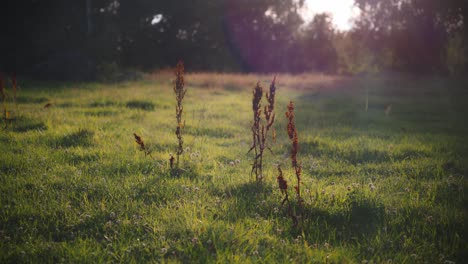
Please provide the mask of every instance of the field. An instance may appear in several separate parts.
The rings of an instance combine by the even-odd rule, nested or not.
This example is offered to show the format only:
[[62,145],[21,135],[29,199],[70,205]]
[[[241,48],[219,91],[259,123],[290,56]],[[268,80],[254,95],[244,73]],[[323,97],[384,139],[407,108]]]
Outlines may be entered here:
[[[15,110],[16,120],[0,133],[0,263],[45,262],[72,263],[106,262],[291,263],[461,263],[468,258],[467,198],[468,148],[468,81],[439,78],[422,78],[409,76],[341,77],[314,75],[279,75],[277,79],[276,129],[278,138],[271,152],[264,152],[265,180],[259,185],[250,173],[254,154],[247,153],[252,142],[252,89],[258,80],[266,91],[273,75],[189,74],[185,75],[187,91],[184,101],[184,152],[178,174],[169,168],[169,156],[176,151],[175,97],[172,88],[173,74],[161,72],[138,81],[112,84],[20,82],[17,106],[10,106]],[[291,144],[286,132],[286,107],[290,100],[294,101],[300,150],[298,156],[303,168],[303,205],[298,225],[294,225],[278,187],[276,165],[280,164],[291,187],[296,183],[289,156]],[[146,155],[135,142],[133,133],[140,135],[152,154]],[[290,187],[290,200],[296,199]]]

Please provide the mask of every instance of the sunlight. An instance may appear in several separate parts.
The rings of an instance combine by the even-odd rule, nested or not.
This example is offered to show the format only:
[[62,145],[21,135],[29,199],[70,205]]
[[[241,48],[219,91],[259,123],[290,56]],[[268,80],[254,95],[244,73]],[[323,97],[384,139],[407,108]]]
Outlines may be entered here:
[[322,13],[329,13],[332,17],[334,26],[339,30],[343,31],[348,30],[352,28],[353,24],[352,20],[358,16],[360,11],[355,5],[354,7],[355,1],[353,0],[305,0],[304,9],[302,13],[303,17],[307,22],[312,20],[315,14]]

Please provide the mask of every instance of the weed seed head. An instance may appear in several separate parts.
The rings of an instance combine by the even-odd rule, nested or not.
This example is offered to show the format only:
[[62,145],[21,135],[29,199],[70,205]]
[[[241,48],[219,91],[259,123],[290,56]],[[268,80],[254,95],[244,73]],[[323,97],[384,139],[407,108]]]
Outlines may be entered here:
[[146,147],[144,142],[143,142],[142,138],[135,133],[133,133],[135,140],[136,143],[140,146],[140,150],[144,152],[146,157],[146,155],[151,155],[151,151]]
[[252,106],[254,114],[254,115],[258,114],[258,116],[260,115],[261,103],[261,99],[263,95],[263,88],[259,85],[258,81],[257,83],[253,90],[253,97]]

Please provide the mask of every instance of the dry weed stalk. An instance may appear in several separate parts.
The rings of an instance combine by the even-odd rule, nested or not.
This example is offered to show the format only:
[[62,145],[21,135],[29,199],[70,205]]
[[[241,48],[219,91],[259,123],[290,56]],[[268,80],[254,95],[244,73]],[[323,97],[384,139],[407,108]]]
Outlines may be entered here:
[[[274,106],[275,102],[276,86],[275,87],[276,76],[271,83],[269,92],[266,93],[266,97],[269,104],[264,107],[264,113],[266,125],[262,124],[261,119],[261,114],[262,110],[261,101],[263,94],[263,88],[257,83],[253,90],[253,98],[252,102],[253,118],[252,132],[253,142],[251,147],[248,152],[254,150],[255,155],[251,173],[255,173],[257,182],[261,182],[263,179],[263,154],[265,149],[272,150],[267,145],[267,141],[268,133],[272,127],[275,119]],[[274,129],[272,138],[275,139],[275,132]]]
[[274,122],[275,118],[275,116],[274,109],[275,105],[276,85],[275,87],[276,79],[276,75],[270,85],[270,87],[269,92],[266,93],[266,97],[268,102],[268,104],[264,109],[265,118],[267,125],[266,130],[269,131],[272,127],[272,139],[274,143],[276,140],[276,132],[272,126]]
[[288,119],[287,130],[289,138],[290,138],[292,143],[291,154],[292,167],[294,168],[297,180],[297,186],[294,187],[296,192],[299,204],[300,206],[302,203],[301,193],[300,191],[301,179],[301,175],[302,169],[301,165],[297,160],[297,154],[299,149],[297,132],[294,121],[294,105],[291,100],[288,106],[287,105],[288,111],[286,112],[286,116]]
[[262,177],[262,155],[260,154],[261,134],[262,129],[261,128],[261,101],[263,94],[263,89],[257,81],[257,85],[254,87],[253,92],[252,108],[253,112],[253,120],[252,131],[253,141],[252,146],[249,151],[249,152],[253,150],[255,155],[254,161],[252,166],[251,175],[254,171],[256,176],[257,181],[260,181]]
[[151,156],[151,152],[145,145],[141,137],[139,136],[135,133],[133,133],[135,140],[136,143],[140,146],[140,150],[144,152],[146,157],[148,155]]
[[170,159],[169,160],[170,164],[170,168],[173,169],[174,165],[174,159],[175,159],[173,155],[171,153],[170,155]]
[[[175,70],[175,74],[176,78],[174,82],[174,87],[173,87],[176,97],[177,104],[176,107],[176,118],[177,122],[176,133],[175,131],[178,141],[178,145],[176,153],[176,164],[179,168],[179,158],[183,153],[184,149],[183,148],[183,140],[182,131],[186,122],[182,122],[183,108],[183,99],[187,91],[184,87],[184,65],[182,61],[179,61],[176,66]],[[173,164],[173,162],[170,163]]]

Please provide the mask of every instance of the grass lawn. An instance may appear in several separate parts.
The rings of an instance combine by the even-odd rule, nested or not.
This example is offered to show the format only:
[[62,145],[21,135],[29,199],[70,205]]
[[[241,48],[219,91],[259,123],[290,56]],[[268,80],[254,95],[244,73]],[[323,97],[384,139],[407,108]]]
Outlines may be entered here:
[[[176,175],[169,169],[169,155],[176,150],[175,100],[172,88],[173,75],[161,73],[140,81],[114,84],[44,83],[24,82],[18,94],[15,122],[0,131],[0,263],[43,262],[80,263],[108,262],[291,263],[450,263],[468,260],[467,226],[468,120],[468,82],[436,78],[419,78],[408,76],[345,78],[312,75],[278,76],[276,114],[277,141],[264,158],[265,181],[258,185],[250,172],[254,154],[248,153],[252,139],[252,90],[257,80],[266,90],[273,76],[196,74],[185,75],[187,91],[184,101],[184,153],[181,158],[181,171]],[[295,227],[286,206],[281,206],[282,196],[278,188],[276,164],[281,164],[289,185],[290,201],[296,200],[292,189],[295,179],[288,154],[291,144],[286,132],[286,107],[290,100],[294,101],[300,149],[298,156],[303,168],[302,196],[305,200]],[[152,153],[146,157],[135,142],[133,133],[139,134]],[[368,90],[368,111],[364,110]]]

